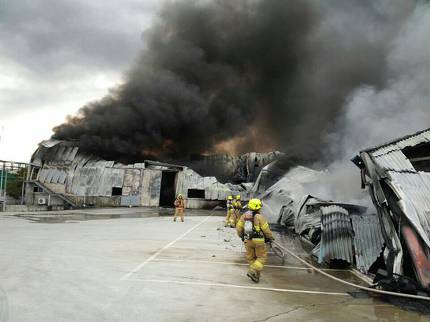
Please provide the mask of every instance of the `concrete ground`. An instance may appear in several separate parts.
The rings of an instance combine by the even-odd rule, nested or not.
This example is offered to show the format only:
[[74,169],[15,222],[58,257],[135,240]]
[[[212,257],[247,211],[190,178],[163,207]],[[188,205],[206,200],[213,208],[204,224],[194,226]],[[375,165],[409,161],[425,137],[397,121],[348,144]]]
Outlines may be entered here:
[[[430,321],[430,317],[406,310],[342,285],[309,270],[292,258],[287,258],[284,263],[272,253],[259,284],[254,284],[245,276],[247,268],[241,244],[231,228],[223,228],[223,220],[219,212],[199,211],[189,212],[184,223],[172,221],[171,217],[160,216],[158,209],[133,208],[129,209],[109,209],[61,212],[55,215],[45,214],[19,216],[0,213],[0,321],[35,322],[86,321],[321,321]],[[305,256],[298,240],[285,237],[277,237],[288,247]],[[349,271],[328,270],[333,274],[357,283],[363,282]]]

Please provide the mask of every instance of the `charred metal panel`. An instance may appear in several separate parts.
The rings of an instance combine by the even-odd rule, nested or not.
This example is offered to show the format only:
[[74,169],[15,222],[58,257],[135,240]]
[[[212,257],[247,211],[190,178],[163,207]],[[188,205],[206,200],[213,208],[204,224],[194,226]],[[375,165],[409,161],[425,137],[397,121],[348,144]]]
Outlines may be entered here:
[[140,187],[141,183],[141,170],[139,169],[125,169],[124,175],[123,190],[123,196],[131,195],[135,195],[139,194]]
[[145,206],[149,206],[150,204],[150,189],[149,191],[151,176],[151,172],[152,170],[145,169],[143,173],[142,181],[141,186],[141,205]]
[[159,205],[160,191],[161,187],[162,171],[158,170],[150,170],[151,178],[149,186],[149,195],[150,197],[149,206],[157,206]]
[[38,177],[37,178],[40,182],[44,183],[47,175],[48,174],[48,170],[46,168],[42,168],[38,173]]
[[53,174],[52,178],[51,183],[58,183],[58,182],[60,175],[60,171],[59,169],[55,169],[53,170]]
[[121,201],[120,205],[123,206],[140,206],[140,196],[137,194],[133,195],[121,196]]
[[103,174],[102,179],[99,185],[99,190],[98,195],[103,196],[112,196],[112,189],[113,187],[122,188],[123,184],[124,173],[124,169],[114,168],[105,168]]
[[60,171],[60,175],[58,181],[58,183],[65,185],[65,184],[67,177],[67,173],[65,169],[63,167]]
[[387,170],[402,172],[409,172],[416,173],[416,171],[410,162],[402,152],[398,150],[394,150],[386,154],[382,154],[377,156],[374,155],[375,161],[377,163],[383,168]]
[[217,181],[216,177],[202,177],[198,174],[192,170],[188,168],[183,168],[185,169],[178,174],[177,188],[177,192],[187,196],[188,189],[194,189],[205,190],[205,199],[210,200],[225,200],[229,194],[240,194],[245,200],[247,196],[245,189],[239,185],[223,184]]
[[141,204],[145,206],[159,206],[160,191],[161,185],[162,171],[153,169],[145,169],[143,173],[142,183],[140,191],[141,191]]
[[[409,272],[412,264],[415,270],[416,278],[421,288],[428,288],[427,278],[422,276],[430,276],[430,265],[425,265],[418,255],[411,251],[406,234],[411,241],[416,233],[417,241],[411,242],[417,244],[420,239],[425,247],[424,253],[428,253],[430,246],[430,173],[423,171],[418,171],[414,166],[415,159],[409,159],[406,155],[413,155],[413,151],[426,146],[430,141],[430,130],[425,130],[381,146],[365,150],[360,153],[360,157],[364,165],[365,180],[380,218],[381,228],[387,248],[385,257],[387,269],[390,274],[402,274],[404,270]],[[418,160],[430,160],[430,150],[421,148]],[[413,262],[403,259],[403,251],[409,251],[408,257]],[[406,224],[410,225],[408,230],[400,229]],[[401,242],[406,243],[408,247],[404,250]],[[407,265],[407,270],[403,265]]]
[[50,168],[49,167],[45,180],[46,183],[51,183],[52,179],[54,175],[54,169]]
[[303,197],[301,201],[297,204],[296,216],[294,226],[295,232],[301,235],[306,234],[309,230],[316,229],[320,229],[321,223],[321,213],[320,208],[322,206],[330,204],[325,201],[309,195],[308,196]]
[[349,214],[347,210],[341,207],[334,205],[321,208],[321,233],[320,250],[318,260],[319,263],[328,262],[333,259],[344,260],[350,263],[353,263],[353,229],[351,223]]
[[351,216],[353,231],[354,229],[354,244],[356,265],[357,269],[364,273],[368,271],[371,265],[375,262],[382,252],[384,246],[384,242],[378,217],[376,214],[367,214],[357,215],[359,214]]

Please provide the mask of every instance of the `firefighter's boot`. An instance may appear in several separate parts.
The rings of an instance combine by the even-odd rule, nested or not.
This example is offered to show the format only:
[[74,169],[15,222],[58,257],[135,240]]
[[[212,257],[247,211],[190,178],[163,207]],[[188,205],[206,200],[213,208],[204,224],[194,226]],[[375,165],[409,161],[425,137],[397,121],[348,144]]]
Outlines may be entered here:
[[253,282],[258,283],[259,281],[259,275],[261,275],[257,272],[251,269],[249,271],[248,269],[247,275]]

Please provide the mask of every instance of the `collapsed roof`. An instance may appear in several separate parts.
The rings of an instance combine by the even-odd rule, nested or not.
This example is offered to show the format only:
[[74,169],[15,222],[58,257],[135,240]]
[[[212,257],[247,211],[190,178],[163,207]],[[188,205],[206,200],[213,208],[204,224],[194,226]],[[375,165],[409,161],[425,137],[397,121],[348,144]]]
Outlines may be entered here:
[[258,153],[254,152],[246,153],[236,156],[226,154],[204,155],[197,155],[173,161],[174,163],[178,163],[191,168],[202,176],[213,176],[217,178],[217,180],[223,183],[230,182],[235,183],[254,182],[259,174],[262,168],[268,164],[283,157],[285,155],[277,150],[273,152],[263,153]]
[[[290,169],[279,178],[279,170],[286,165],[276,165],[277,161],[264,168],[254,186],[255,191],[264,190],[260,193],[264,206],[264,212],[271,224],[280,224],[288,227],[296,233],[314,245],[312,253],[317,257],[319,263],[325,262],[330,263],[337,260],[342,260],[355,265],[361,272],[368,273],[370,268],[380,255],[383,247],[383,238],[376,214],[367,212],[367,208],[358,205],[322,199],[309,194],[313,187],[323,180],[328,174],[302,166],[289,165]],[[265,191],[262,187],[273,181],[273,178],[279,179]]]
[[430,284],[430,151],[430,128],[398,139],[392,142],[361,151],[359,155],[353,161],[361,170],[362,186],[368,186],[372,200],[378,212],[386,245],[384,256],[388,278],[392,280],[399,275],[404,275],[414,279],[417,283],[416,287],[425,290],[429,290]]
[[264,167],[254,186],[253,190],[260,193],[270,222],[288,226],[304,238],[314,244],[313,254],[318,258],[319,262],[328,262],[340,259],[355,265],[362,272],[375,274],[375,281],[384,287],[416,293],[422,291],[430,293],[430,129],[428,129],[396,140],[392,142],[364,150],[352,161],[361,168],[362,188],[368,187],[373,202],[378,212],[355,205],[327,200],[323,200],[309,194],[313,185],[324,179],[320,172],[301,166],[293,166],[279,178],[276,162]]

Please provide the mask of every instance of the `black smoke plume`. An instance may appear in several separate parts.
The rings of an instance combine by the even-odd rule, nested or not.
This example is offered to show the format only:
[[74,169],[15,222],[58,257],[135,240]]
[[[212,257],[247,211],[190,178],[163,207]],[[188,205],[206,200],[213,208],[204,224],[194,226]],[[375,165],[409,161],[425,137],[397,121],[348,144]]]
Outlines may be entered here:
[[227,147],[236,152],[261,151],[272,149],[288,151],[307,160],[313,160],[322,157],[326,142],[325,135],[333,130],[334,122],[341,113],[348,96],[357,88],[365,85],[380,88],[387,82],[386,59],[393,38],[415,6],[414,1],[352,0],[348,1],[288,0],[236,0],[192,1],[166,1],[155,24],[144,33],[145,47],[137,61],[125,75],[124,83],[101,100],[87,104],[73,117],[68,117],[67,122],[55,128],[53,137],[57,139],[78,139],[81,148],[109,159],[135,161],[147,157],[154,159],[179,159],[195,154],[210,153]]

